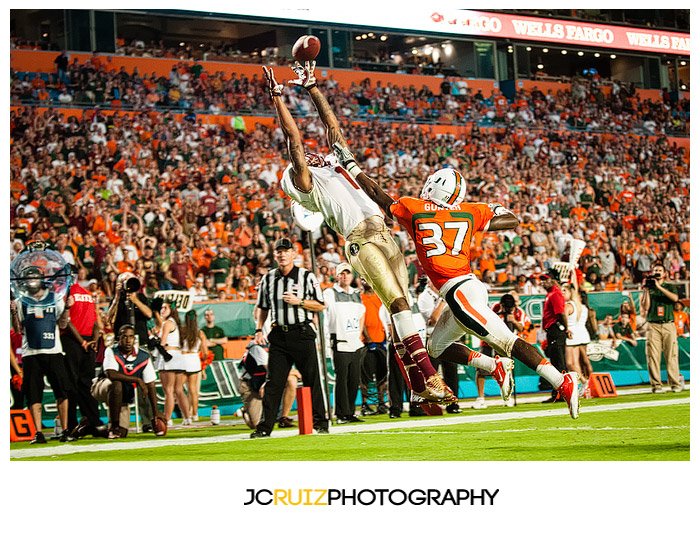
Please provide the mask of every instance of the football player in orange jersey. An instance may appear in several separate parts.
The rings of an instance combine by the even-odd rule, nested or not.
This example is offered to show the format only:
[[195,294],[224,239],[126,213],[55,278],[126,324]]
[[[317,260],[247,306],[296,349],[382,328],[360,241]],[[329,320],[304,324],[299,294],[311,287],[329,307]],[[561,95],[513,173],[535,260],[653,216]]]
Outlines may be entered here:
[[[392,315],[392,325],[400,345],[406,350],[400,357],[403,364],[406,380],[416,394],[430,401],[447,404],[457,399],[434,368],[414,322],[408,299],[408,276],[403,255],[393,240],[384,220],[381,210],[360,189],[349,174],[339,165],[332,154],[325,158],[321,155],[305,153],[302,138],[297,126],[282,97],[283,86],[275,81],[273,70],[263,66],[266,84],[277,113],[277,119],[287,141],[291,163],[284,171],[280,184],[287,195],[309,210],[322,213],[328,226],[346,239],[345,251],[350,264],[372,287]],[[304,66],[297,62],[292,69],[299,78],[287,82],[303,88],[311,98],[325,127],[329,148],[334,142],[347,146],[338,121],[329,104],[317,86],[314,70],[316,62],[305,62]]]
[[[443,311],[428,343],[428,352],[432,357],[472,366],[492,373],[501,388],[502,398],[507,402],[513,389],[513,360],[509,357],[514,356],[553,385],[567,402],[571,417],[577,419],[579,414],[578,375],[574,372],[563,374],[552,365],[535,347],[512,332],[501,318],[488,307],[488,290],[470,270],[470,246],[473,232],[513,229],[519,224],[518,217],[498,203],[464,203],[467,187],[466,181],[456,170],[448,168],[440,169],[428,177],[422,190],[420,198],[404,197],[395,200],[361,170],[349,149],[336,144],[333,149],[339,161],[356,180],[365,192],[389,217],[397,219],[412,237],[422,266],[448,306]],[[504,356],[492,358],[471,350],[458,341],[466,334],[475,335]]]

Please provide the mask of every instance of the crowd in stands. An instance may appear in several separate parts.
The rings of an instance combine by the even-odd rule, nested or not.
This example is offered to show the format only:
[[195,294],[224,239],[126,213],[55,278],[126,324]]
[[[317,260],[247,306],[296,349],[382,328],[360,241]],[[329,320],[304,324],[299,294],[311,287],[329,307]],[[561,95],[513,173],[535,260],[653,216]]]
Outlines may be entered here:
[[[662,100],[641,99],[633,85],[614,81],[606,92],[599,80],[580,77],[572,81],[570,89],[544,92],[536,88],[518,90],[510,102],[497,88],[487,95],[470,87],[467,80],[455,77],[445,77],[439,91],[434,93],[426,84],[422,88],[378,82],[373,86],[368,78],[342,89],[332,76],[324,84],[324,90],[340,116],[352,119],[382,118],[407,122],[425,122],[462,125],[476,122],[483,126],[503,126],[532,129],[561,129],[591,132],[613,132],[655,135],[689,135],[689,99],[672,100],[666,91]],[[140,72],[137,67],[131,72],[111,66],[111,57],[95,53],[82,64],[62,53],[56,59],[57,73],[12,73],[10,89],[12,102],[56,106],[97,106],[135,110],[184,111],[213,114],[272,115],[273,110],[259,76],[227,75],[222,71],[209,73],[200,62],[176,61],[168,76]],[[290,109],[302,117],[311,112],[311,104],[293,91],[288,94]]]
[[[24,104],[11,112],[11,259],[32,239],[47,239],[77,268],[79,281],[102,301],[112,298],[118,273],[129,270],[140,277],[147,297],[158,289],[188,289],[198,299],[255,299],[257,283],[272,264],[271,243],[283,236],[291,237],[302,264],[312,265],[307,235],[296,228],[278,181],[288,162],[282,130],[259,124],[252,131],[204,123],[196,114],[208,111],[206,103],[219,103],[221,112],[240,112],[244,103],[254,112],[271,109],[258,77],[225,79],[221,73],[207,74],[200,64],[175,63],[169,79],[110,70],[107,60],[99,65],[71,63],[65,73],[51,75],[51,83],[83,100],[86,94],[98,104],[115,98],[132,102],[139,111],[84,109],[72,117],[53,107],[43,112]],[[363,167],[393,195],[418,195],[426,177],[440,166],[453,166],[470,182],[469,201],[500,202],[517,214],[523,223],[513,231],[477,235],[472,246],[473,270],[493,289],[515,288],[521,293],[541,293],[537,275],[565,256],[570,237],[587,242],[580,264],[585,290],[619,290],[638,286],[655,261],[662,261],[675,281],[689,278],[689,153],[665,139],[629,136],[624,123],[603,133],[552,130],[571,113],[579,120],[617,116],[608,100],[599,103],[587,92],[555,95],[519,94],[514,103],[503,103],[501,129],[487,129],[473,123],[467,136],[436,135],[414,123],[392,124],[370,117],[366,123],[349,122],[361,94],[372,105],[396,111],[399,100],[418,113],[453,102],[466,114],[489,113],[490,106],[476,95],[431,95],[389,85],[371,88],[366,81],[343,92],[331,79],[322,82],[324,92],[343,119],[344,132]],[[324,227],[314,246],[322,286],[332,285],[337,264],[344,258],[343,239]],[[327,153],[324,129],[301,94],[290,88],[284,90],[289,104],[304,116],[299,121],[308,150]],[[406,253],[414,284],[422,271],[408,235],[396,226],[395,238]],[[30,77],[12,79],[13,101],[42,90]],[[192,105],[183,119],[159,107],[160,102],[180,102],[190,97]],[[637,103],[636,114],[652,114],[659,122],[671,112],[667,107]],[[504,99],[498,93],[490,99],[495,109]]]

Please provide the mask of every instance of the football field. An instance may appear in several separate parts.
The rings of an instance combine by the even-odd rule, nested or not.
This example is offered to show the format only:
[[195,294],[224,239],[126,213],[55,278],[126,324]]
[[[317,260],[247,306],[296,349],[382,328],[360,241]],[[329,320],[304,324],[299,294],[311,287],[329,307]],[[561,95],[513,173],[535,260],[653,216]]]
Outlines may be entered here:
[[250,431],[240,420],[223,422],[218,427],[205,422],[189,427],[173,426],[165,438],[156,438],[152,435],[130,433],[127,439],[111,440],[85,438],[65,445],[51,440],[47,445],[11,444],[11,460],[99,461],[259,461],[266,460],[289,461],[413,461],[426,459],[440,461],[554,461],[690,460],[690,391],[658,395],[646,394],[646,389],[632,389],[617,398],[583,400],[579,420],[570,419],[565,403],[541,404],[542,396],[525,398],[514,408],[503,407],[492,400],[489,408],[482,410],[468,409],[468,402],[463,402],[464,413],[449,416],[391,419],[386,415],[364,417],[364,423],[333,426],[329,435],[299,436],[297,429],[274,430],[271,438],[249,440]]

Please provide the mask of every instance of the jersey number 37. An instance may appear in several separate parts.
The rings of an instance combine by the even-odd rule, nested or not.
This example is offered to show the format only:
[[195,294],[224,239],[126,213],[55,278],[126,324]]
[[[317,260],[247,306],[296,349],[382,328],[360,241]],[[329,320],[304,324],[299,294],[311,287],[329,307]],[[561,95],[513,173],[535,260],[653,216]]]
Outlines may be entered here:
[[[426,256],[430,257],[442,255],[448,253],[448,246],[443,238],[445,231],[450,230],[457,230],[456,231],[449,254],[453,256],[459,256],[469,233],[471,221],[449,221],[443,223],[444,228],[436,222],[422,222],[418,223],[417,228],[421,233],[430,232],[430,236],[421,234],[420,238],[423,244],[426,248]],[[429,246],[435,246],[431,249],[428,249]]]

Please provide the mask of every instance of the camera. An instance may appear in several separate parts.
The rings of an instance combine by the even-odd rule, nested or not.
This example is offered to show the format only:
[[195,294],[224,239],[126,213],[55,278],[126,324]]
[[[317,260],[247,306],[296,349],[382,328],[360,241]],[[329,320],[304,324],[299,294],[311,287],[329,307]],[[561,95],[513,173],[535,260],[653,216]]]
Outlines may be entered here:
[[652,289],[656,288],[656,282],[659,278],[659,276],[657,275],[652,275],[647,277],[644,281],[644,287],[648,289]]
[[129,272],[125,272],[120,274],[117,281],[122,283],[124,289],[127,293],[131,293],[136,292],[141,288],[141,284],[138,278]]

